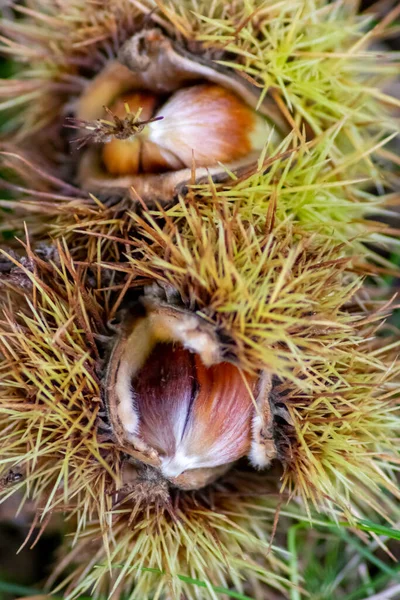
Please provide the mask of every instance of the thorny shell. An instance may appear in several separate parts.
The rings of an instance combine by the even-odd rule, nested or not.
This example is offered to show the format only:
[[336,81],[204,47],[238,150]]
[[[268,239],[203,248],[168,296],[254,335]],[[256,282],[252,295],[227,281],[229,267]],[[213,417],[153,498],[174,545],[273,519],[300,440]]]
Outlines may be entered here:
[[105,382],[105,399],[112,431],[116,441],[134,464],[145,464],[153,467],[174,486],[184,489],[198,489],[210,483],[220,476],[236,461],[247,455],[255,468],[266,468],[277,454],[273,436],[273,410],[270,404],[272,381],[267,372],[259,375],[246,374],[224,356],[223,347],[211,325],[197,315],[179,307],[167,304],[152,296],[142,297],[140,304],[125,314],[109,360]]
[[[183,165],[178,161],[173,170],[157,173],[144,173],[133,175],[116,176],[105,169],[101,159],[101,147],[92,146],[85,149],[80,162],[78,176],[81,186],[92,193],[106,193],[124,196],[130,188],[145,201],[168,201],[185,188],[187,184],[198,182],[211,176],[215,182],[229,180],[230,172],[239,173],[241,169],[257,164],[261,149],[268,141],[278,141],[287,130],[287,124],[276,104],[267,95],[260,103],[260,90],[253,84],[231,70],[207,59],[190,53],[167,38],[157,29],[141,31],[126,42],[119,52],[118,59],[110,62],[88,85],[74,107],[74,115],[78,122],[97,122],[105,116],[104,107],[109,107],[125,94],[135,92],[153,93],[165,100],[178,91],[200,83],[215,84],[234,94],[243,104],[244,110],[254,112],[255,126],[261,133],[261,124],[266,125],[262,137],[258,134],[258,145],[252,146],[248,154],[230,161],[211,161],[209,165],[196,166],[195,156],[193,165]],[[207,122],[207,110],[198,116],[199,131]],[[172,101],[172,105],[179,111],[175,118],[179,123],[181,103]],[[183,140],[184,136],[178,131],[174,142],[179,144],[179,137]],[[243,136],[248,135],[247,129],[244,123]],[[228,126],[225,137],[232,135]],[[197,118],[194,110],[193,122]]]

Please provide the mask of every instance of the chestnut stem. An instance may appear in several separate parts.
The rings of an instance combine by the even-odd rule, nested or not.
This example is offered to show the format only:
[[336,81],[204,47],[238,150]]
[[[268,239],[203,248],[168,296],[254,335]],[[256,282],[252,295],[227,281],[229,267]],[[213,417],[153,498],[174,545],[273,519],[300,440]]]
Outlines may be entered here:
[[77,148],[80,149],[84,146],[90,143],[107,143],[113,139],[126,140],[142,132],[145,126],[156,121],[162,120],[164,116],[159,116],[144,120],[140,120],[141,108],[134,114],[127,109],[127,115],[122,119],[112,112],[108,107],[104,106],[104,109],[111,118],[111,120],[99,119],[89,121],[70,117],[65,118],[67,122],[65,126],[74,129],[86,129],[89,133],[86,135],[70,141],[77,144]]

